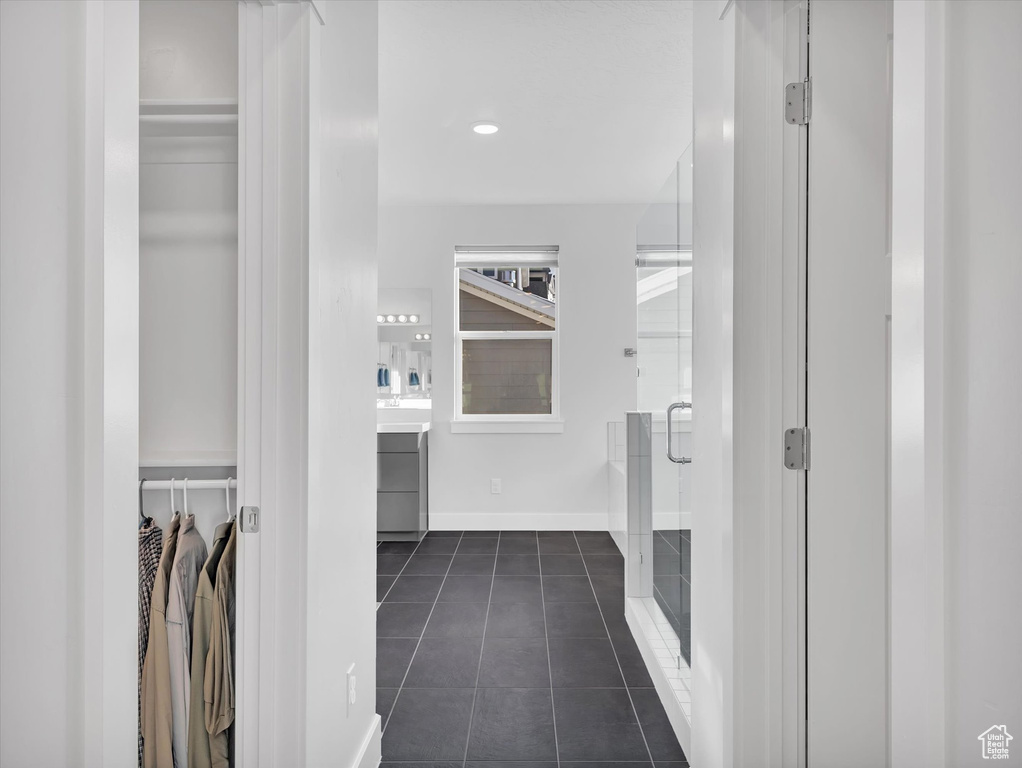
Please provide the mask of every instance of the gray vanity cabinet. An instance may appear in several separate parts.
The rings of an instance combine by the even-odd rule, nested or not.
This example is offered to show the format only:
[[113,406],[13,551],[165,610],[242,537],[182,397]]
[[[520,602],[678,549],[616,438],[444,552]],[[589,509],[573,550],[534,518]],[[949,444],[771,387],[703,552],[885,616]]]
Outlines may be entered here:
[[428,495],[427,491],[428,441],[428,430],[420,433],[378,433],[377,472],[377,495],[378,539],[383,540],[420,540],[428,528]]

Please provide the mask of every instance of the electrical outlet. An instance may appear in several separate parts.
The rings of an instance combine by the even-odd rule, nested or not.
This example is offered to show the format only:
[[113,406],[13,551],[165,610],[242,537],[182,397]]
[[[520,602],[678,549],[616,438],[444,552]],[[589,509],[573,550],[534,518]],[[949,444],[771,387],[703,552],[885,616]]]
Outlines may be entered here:
[[347,671],[346,677],[347,691],[347,709],[346,716],[349,715],[352,707],[356,702],[356,685],[355,666],[353,663]]
[[491,478],[491,494],[502,494],[502,482],[500,478]]

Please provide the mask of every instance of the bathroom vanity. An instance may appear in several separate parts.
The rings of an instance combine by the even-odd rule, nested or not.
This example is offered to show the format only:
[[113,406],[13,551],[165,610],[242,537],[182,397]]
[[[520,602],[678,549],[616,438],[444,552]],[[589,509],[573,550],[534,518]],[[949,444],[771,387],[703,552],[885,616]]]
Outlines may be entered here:
[[377,515],[378,541],[419,541],[428,529],[428,445],[429,423],[379,423],[377,427]]

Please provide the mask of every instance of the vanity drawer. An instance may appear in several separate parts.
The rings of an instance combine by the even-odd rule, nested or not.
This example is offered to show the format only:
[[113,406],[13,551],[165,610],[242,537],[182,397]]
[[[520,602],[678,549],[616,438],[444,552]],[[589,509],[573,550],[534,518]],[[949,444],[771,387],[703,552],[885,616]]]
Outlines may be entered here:
[[413,531],[419,528],[419,493],[387,492],[378,492],[377,499],[378,531]]
[[394,433],[392,434],[378,434],[378,453],[414,453],[418,451],[419,435],[411,433]]
[[378,473],[377,490],[383,492],[419,492],[419,453],[378,453],[377,457]]

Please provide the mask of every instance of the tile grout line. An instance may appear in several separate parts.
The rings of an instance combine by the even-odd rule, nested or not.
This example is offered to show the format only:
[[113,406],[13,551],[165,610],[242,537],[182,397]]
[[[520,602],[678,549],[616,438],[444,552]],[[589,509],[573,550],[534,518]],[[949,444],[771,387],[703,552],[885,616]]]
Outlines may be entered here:
[[587,578],[591,589],[613,653],[627,695],[649,757],[650,765],[656,767],[648,742],[626,679],[612,638],[601,606],[585,560],[585,555],[582,551],[575,532],[572,533],[580,552]]
[[500,548],[501,532],[498,531],[497,542],[497,547],[494,553],[494,564],[491,576],[491,583],[484,620],[484,624],[477,667],[477,673],[474,687],[465,747],[462,764],[462,768],[467,765],[467,757],[469,749],[474,718],[475,705],[477,699],[486,632],[491,604],[493,589],[496,573],[497,559],[499,555]]
[[559,751],[559,744],[557,732],[554,689],[552,675],[552,664],[546,614],[546,604],[543,586],[542,554],[539,542],[539,534],[537,530],[537,556],[539,564],[539,581],[544,627],[544,636],[547,650],[548,672],[550,683],[551,711],[555,747],[555,757],[558,768],[561,766]]
[[[381,736],[386,730],[386,728],[389,723],[389,716],[393,714],[395,708],[399,698],[403,690],[404,685],[434,611],[439,600],[439,595],[442,591],[444,585],[452,567],[454,558],[464,536],[463,531],[458,540],[458,544],[451,556],[451,561],[445,574],[426,620],[421,631],[414,650],[398,688],[388,714],[388,721],[381,730]],[[416,549],[413,553],[419,549],[417,544]],[[419,543],[426,538],[425,535]]]
[[[382,599],[379,600],[377,604],[377,610],[383,603],[392,590],[398,579],[404,572],[404,571],[411,559],[417,552],[422,542],[426,539],[426,535],[417,542],[415,547],[396,576],[394,580],[388,588]],[[379,548],[379,545],[383,542],[378,542],[377,549]],[[382,574],[386,576],[390,574]]]

